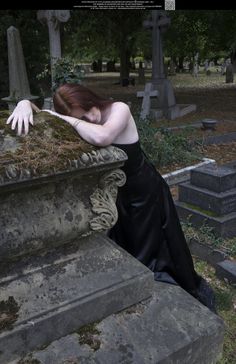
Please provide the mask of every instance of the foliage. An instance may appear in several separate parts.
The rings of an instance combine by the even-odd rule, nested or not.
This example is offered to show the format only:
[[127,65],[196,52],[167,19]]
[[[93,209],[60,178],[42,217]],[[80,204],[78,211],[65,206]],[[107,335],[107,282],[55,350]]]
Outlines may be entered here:
[[138,119],[137,124],[138,129],[142,146],[148,158],[159,168],[168,165],[176,163],[187,162],[192,162],[193,160],[200,159],[200,155],[192,144],[188,140],[185,136],[184,132],[177,135],[173,133],[168,129],[164,128],[157,128],[152,125],[152,120],[147,118],[148,119],[142,120]]
[[197,258],[193,257],[194,259],[194,264],[196,271],[208,281],[213,289],[215,293],[216,299],[216,306],[218,314],[224,321],[225,325],[225,331],[223,347],[223,355],[221,359],[216,364],[231,364],[236,363],[236,351],[235,347],[236,329],[236,317],[235,313],[236,305],[236,289],[225,280],[220,280],[216,277],[215,273],[215,269],[205,262]]
[[189,240],[193,239],[202,244],[206,244],[214,248],[219,248],[227,254],[231,256],[232,257],[236,257],[236,238],[223,238],[215,234],[213,227],[211,227],[205,223],[201,226],[198,228],[194,227],[190,221],[187,221],[183,222],[182,220],[181,224],[187,240]]
[[[84,72],[78,64],[76,64],[71,60],[67,57],[59,59],[55,62],[55,63],[53,67],[53,81],[52,91],[54,91],[61,85],[65,83],[81,83],[84,76]],[[51,74],[51,70],[47,65],[44,70],[44,71],[37,75],[37,79],[42,79],[46,77]]]

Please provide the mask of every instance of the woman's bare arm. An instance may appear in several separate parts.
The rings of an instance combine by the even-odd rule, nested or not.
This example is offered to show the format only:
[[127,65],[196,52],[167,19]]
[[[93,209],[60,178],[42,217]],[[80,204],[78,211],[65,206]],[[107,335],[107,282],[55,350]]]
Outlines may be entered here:
[[131,116],[129,108],[126,104],[123,104],[118,107],[114,109],[109,118],[103,125],[91,123],[77,118],[64,115],[55,112],[50,110],[41,110],[46,111],[62,119],[67,122],[72,126],[73,126],[80,136],[84,139],[91,144],[98,146],[107,146],[111,144],[117,137],[126,127]]

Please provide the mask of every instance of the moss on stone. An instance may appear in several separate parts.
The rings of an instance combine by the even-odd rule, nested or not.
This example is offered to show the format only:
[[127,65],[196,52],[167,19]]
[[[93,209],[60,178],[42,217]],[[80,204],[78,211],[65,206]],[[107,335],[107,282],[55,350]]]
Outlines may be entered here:
[[187,203],[184,203],[185,206],[192,209],[211,217],[215,217],[220,216],[215,213],[215,212],[208,210],[203,209],[196,205]]
[[6,125],[6,121],[9,115],[9,111],[0,111],[0,143],[3,142],[5,137],[14,136],[17,146],[15,150],[2,150],[0,158],[0,173],[4,173],[6,167],[10,164],[14,166],[17,170],[27,169],[33,171],[33,175],[47,174],[58,171],[66,170],[70,165],[70,160],[77,160],[84,153],[91,152],[99,148],[88,143],[80,137],[78,133],[67,123],[61,119],[54,116],[46,112],[41,112],[34,115],[34,126],[30,126],[30,130],[28,136],[17,136],[15,130],[11,130],[11,125]]
[[12,295],[6,300],[0,301],[0,332],[5,330],[9,330],[13,328],[13,323],[17,320],[19,308],[19,306]]
[[98,350],[100,348],[101,342],[97,336],[100,335],[101,332],[96,328],[97,323],[92,323],[81,327],[77,332],[77,333],[79,336],[79,343],[82,345],[86,344],[91,347],[94,351]]

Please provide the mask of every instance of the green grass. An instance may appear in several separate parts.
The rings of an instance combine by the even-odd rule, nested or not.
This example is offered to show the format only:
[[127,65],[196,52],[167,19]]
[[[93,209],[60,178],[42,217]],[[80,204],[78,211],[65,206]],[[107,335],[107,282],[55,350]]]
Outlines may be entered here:
[[236,299],[236,288],[231,285],[226,281],[219,280],[215,274],[215,269],[205,262],[197,258],[194,258],[194,262],[196,271],[206,279],[211,285],[214,290],[216,297],[216,302],[218,315],[224,320],[225,326],[225,332],[222,358],[216,364],[236,364]]

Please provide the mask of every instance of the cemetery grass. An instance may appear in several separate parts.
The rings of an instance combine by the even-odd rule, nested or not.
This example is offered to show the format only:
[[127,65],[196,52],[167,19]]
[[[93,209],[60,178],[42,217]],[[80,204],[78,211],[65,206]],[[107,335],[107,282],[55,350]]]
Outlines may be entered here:
[[[203,142],[206,137],[214,135],[221,135],[233,132],[236,132],[236,105],[235,101],[236,93],[236,83],[228,84],[225,83],[225,76],[223,76],[214,69],[209,77],[200,71],[198,78],[194,78],[191,74],[187,73],[178,74],[168,77],[172,82],[177,103],[182,104],[196,104],[197,110],[184,116],[174,120],[170,120],[162,119],[157,121],[153,121],[152,126],[158,130],[183,125],[188,127],[184,130],[178,130],[174,132],[183,135],[189,140],[197,141],[199,155],[206,158],[215,159],[216,163],[222,164],[236,160],[236,141],[231,143],[204,146]],[[133,72],[130,76],[136,79],[135,86],[122,87],[119,83],[119,73],[92,73],[87,75],[84,80],[84,84],[103,96],[130,103],[132,112],[137,120],[141,106],[141,99],[136,98],[136,92],[144,89],[144,85],[138,84],[137,73]],[[188,162],[174,162],[168,165],[158,166],[160,173],[164,174],[199,162],[199,157]],[[194,128],[190,125],[207,118],[214,119],[218,121],[215,131],[207,131],[200,128]],[[149,70],[146,75],[146,82],[150,81],[151,75]]]
[[196,271],[206,279],[211,285],[215,293],[216,297],[216,302],[217,312],[220,317],[224,320],[225,326],[225,332],[222,358],[216,364],[231,364],[236,363],[236,348],[235,344],[236,338],[236,288],[231,285],[226,281],[219,280],[215,274],[215,269],[211,266],[205,262],[201,260],[196,257],[193,257]]

